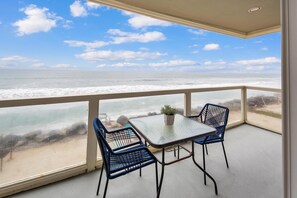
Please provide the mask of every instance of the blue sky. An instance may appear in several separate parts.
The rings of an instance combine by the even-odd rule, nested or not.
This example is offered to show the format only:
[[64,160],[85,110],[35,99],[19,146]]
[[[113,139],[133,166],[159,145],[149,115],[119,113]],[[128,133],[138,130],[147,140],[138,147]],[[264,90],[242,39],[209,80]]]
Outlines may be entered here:
[[84,0],[42,0],[11,0],[7,1],[0,1],[0,69],[54,69],[99,70],[175,71],[220,72],[246,72],[269,73],[280,73],[280,59],[281,53],[280,46],[280,33],[275,33],[250,39],[243,39],[162,21],[96,4],[88,3]]

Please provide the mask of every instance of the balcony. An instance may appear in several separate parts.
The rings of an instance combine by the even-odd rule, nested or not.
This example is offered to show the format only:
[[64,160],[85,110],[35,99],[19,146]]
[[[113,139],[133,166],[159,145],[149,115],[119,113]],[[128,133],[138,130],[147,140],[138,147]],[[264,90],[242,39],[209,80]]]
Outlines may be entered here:
[[[225,142],[230,165],[230,169],[226,168],[222,150],[219,144],[209,145],[209,154],[206,159],[208,171],[215,177],[218,185],[219,195],[215,195],[212,182],[208,179],[208,185],[204,187],[202,174],[193,163],[191,159],[189,159],[167,167],[165,171],[165,175],[164,184],[161,197],[171,197],[173,198],[186,197],[190,198],[195,197],[238,197],[242,198],[261,197],[278,198],[282,196],[281,140],[281,136],[259,128],[248,125],[244,125],[227,130]],[[64,195],[60,197],[95,197],[95,193],[99,175],[99,171],[95,171],[81,176],[23,193],[13,196],[16,198],[22,198],[47,197],[49,194],[54,195]],[[135,172],[111,181],[107,196],[113,198],[119,197],[123,198],[138,197],[155,197],[154,179],[154,167],[148,167],[143,170],[143,175],[140,179],[138,172]],[[202,159],[200,146],[196,146],[197,160],[201,163]]]
[[[108,126],[113,128],[120,126],[115,122],[117,117],[124,114],[130,117],[140,115],[158,113],[162,104],[172,104],[180,109],[182,114],[189,115],[195,113],[205,102],[220,103],[230,107],[229,129],[226,135],[226,144],[227,154],[230,160],[230,170],[225,168],[221,149],[217,149],[215,145],[209,147],[210,154],[207,158],[208,169],[218,182],[219,194],[226,197],[280,197],[282,192],[281,183],[281,120],[280,105],[281,101],[279,89],[239,86],[234,87],[221,87],[124,93],[63,97],[12,100],[0,101],[0,113],[14,119],[2,119],[2,125],[11,126],[11,131],[7,132],[4,137],[14,137],[18,141],[12,146],[8,146],[8,152],[2,159],[2,166],[0,186],[0,196],[10,195],[15,193],[58,181],[69,177],[87,172],[92,173],[30,192],[24,193],[17,196],[40,197],[42,193],[50,193],[61,189],[62,193],[69,193],[69,197],[78,190],[75,195],[94,197],[98,176],[94,170],[100,167],[101,161],[91,123],[93,118],[99,115],[103,118]],[[195,197],[199,195],[203,197],[215,197],[211,183],[206,188],[203,184],[203,179],[202,175],[193,164],[191,159],[166,168],[164,185],[162,197]],[[146,186],[152,186],[153,175],[148,167],[141,179],[134,173],[113,181],[108,193],[110,197],[129,197],[137,195],[144,197],[154,197],[154,189],[149,190]],[[38,123],[38,118],[48,115],[50,122],[46,123]],[[37,122],[33,131],[27,131],[28,123]],[[123,181],[133,182],[128,185],[121,185]],[[16,135],[19,130],[27,132],[21,135]],[[137,103],[141,105],[134,109],[132,105]],[[197,154],[201,152],[199,146],[196,146]],[[175,192],[169,189],[185,189]],[[117,111],[113,111],[110,107],[114,107]],[[143,107],[150,111],[144,112]],[[73,190],[73,185],[79,186]],[[69,185],[69,191],[66,190]]]

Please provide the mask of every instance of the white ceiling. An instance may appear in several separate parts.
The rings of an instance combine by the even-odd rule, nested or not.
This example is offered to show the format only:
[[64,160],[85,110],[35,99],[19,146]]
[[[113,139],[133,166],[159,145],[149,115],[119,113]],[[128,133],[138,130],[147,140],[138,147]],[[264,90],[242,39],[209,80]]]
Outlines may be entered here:
[[[182,24],[194,27],[226,34],[243,38],[248,38],[273,32],[280,31],[280,0],[88,0],[94,2],[95,2],[109,6],[138,13],[160,19]],[[249,13],[248,10],[255,7],[261,7],[260,11]]]

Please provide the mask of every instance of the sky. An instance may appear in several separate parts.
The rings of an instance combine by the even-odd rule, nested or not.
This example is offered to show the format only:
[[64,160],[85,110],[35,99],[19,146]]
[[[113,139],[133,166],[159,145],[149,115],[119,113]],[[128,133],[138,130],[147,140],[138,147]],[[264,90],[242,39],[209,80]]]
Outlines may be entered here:
[[174,71],[197,72],[233,72],[280,73],[281,63],[281,36],[279,32],[248,39],[243,39],[155,19],[129,12],[119,10],[81,0],[7,0],[0,2],[0,69],[78,70],[135,71]]

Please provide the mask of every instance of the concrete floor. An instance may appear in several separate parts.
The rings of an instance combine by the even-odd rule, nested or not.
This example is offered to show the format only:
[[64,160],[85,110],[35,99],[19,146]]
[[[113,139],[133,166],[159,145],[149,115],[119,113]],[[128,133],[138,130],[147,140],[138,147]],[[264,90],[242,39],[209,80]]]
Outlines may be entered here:
[[[228,130],[225,136],[225,146],[230,166],[227,170],[221,144],[208,145],[209,154],[206,158],[206,164],[208,172],[216,179],[218,187],[219,195],[215,195],[213,183],[208,179],[207,186],[204,185],[202,172],[195,166],[191,159],[187,159],[178,163],[165,167],[165,173],[161,196],[165,198],[192,198],[196,197],[205,198],[281,198],[283,190],[282,187],[282,166],[281,135],[276,134],[254,127],[247,125]],[[15,198],[43,198],[47,197],[64,198],[96,198],[96,189],[99,176],[99,171],[89,173],[46,186],[11,196]],[[107,197],[112,198],[151,198],[156,196],[154,166],[150,166],[142,170],[142,178],[137,171],[110,181],[108,190]],[[196,159],[202,165],[202,154],[200,145],[196,145]],[[99,197],[101,197],[104,190],[105,177],[103,181]],[[168,153],[168,156],[172,157],[173,153]],[[161,155],[157,154],[158,158]]]

